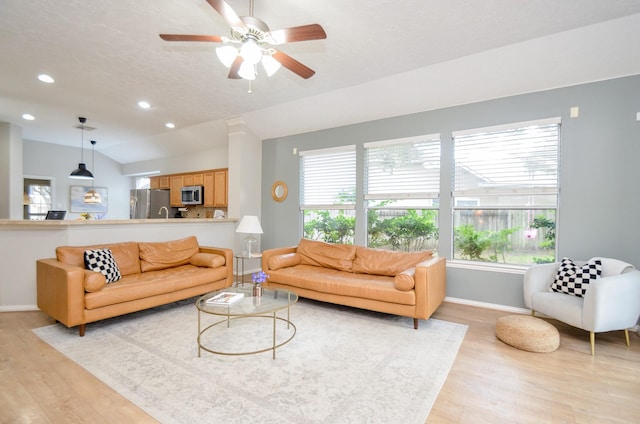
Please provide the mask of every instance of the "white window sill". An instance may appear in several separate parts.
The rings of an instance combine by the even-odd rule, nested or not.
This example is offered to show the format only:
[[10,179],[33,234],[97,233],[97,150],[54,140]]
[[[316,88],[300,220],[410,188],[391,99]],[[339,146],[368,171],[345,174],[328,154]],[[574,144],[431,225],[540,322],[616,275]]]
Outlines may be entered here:
[[530,266],[526,265],[516,265],[487,262],[481,262],[458,260],[447,260],[447,267],[451,268],[466,269],[491,272],[495,272],[517,274],[523,275]]

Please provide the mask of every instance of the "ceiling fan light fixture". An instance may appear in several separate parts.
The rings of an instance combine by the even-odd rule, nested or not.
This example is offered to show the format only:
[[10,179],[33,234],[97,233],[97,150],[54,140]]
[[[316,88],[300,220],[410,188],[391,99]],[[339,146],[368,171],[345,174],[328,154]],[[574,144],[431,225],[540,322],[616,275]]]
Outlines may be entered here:
[[281,64],[270,55],[264,55],[261,61],[262,65],[266,72],[268,77],[270,77],[276,73],[280,68]]
[[249,81],[255,80],[256,77],[255,66],[245,61],[246,62],[243,62],[238,71],[238,75],[242,78],[246,80],[251,80]]
[[253,38],[248,38],[243,44],[240,50],[240,54],[244,60],[244,62],[247,62],[252,65],[259,63],[263,56],[262,50]]
[[238,50],[232,46],[224,46],[216,48],[216,54],[218,58],[226,68],[230,68],[238,54]]

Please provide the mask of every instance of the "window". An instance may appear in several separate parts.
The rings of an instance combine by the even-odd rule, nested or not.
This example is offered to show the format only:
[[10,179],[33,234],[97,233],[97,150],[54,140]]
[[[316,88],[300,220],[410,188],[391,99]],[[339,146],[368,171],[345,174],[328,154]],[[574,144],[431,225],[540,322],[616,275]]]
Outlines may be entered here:
[[403,251],[436,250],[438,237],[438,216],[440,181],[440,145],[439,134],[393,140],[365,143],[365,170],[366,174],[365,195],[367,214],[367,243],[369,247],[383,248]]
[[344,147],[300,152],[301,159],[301,209],[303,216],[303,233],[305,238],[320,240],[332,243],[353,243],[355,236],[355,200],[356,178],[356,151],[354,145]]
[[44,220],[47,213],[51,208],[52,202],[51,180],[26,178],[24,180],[24,219],[29,220]]
[[529,264],[555,261],[555,225],[557,218],[558,192],[559,118],[505,126],[454,132],[454,188],[453,195],[454,259],[515,264]]

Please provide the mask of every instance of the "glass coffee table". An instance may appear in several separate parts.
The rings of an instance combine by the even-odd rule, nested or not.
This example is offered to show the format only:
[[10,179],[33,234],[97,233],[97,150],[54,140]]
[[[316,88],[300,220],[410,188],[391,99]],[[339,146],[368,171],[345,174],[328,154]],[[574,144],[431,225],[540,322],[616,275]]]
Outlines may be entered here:
[[[206,294],[198,299],[195,304],[198,311],[198,356],[200,357],[201,349],[215,354],[228,355],[244,355],[255,354],[272,350],[272,356],[275,360],[276,349],[290,342],[296,334],[296,328],[290,319],[290,307],[299,300],[296,294],[287,290],[263,288],[263,295],[255,298],[252,294],[252,285],[245,287],[230,287]],[[247,351],[225,351],[214,348],[210,339],[214,336],[213,331],[224,331],[219,327],[226,324],[226,329],[232,330],[234,320],[249,318],[266,318],[273,321],[271,342],[269,346]],[[239,299],[227,305],[210,303],[206,301],[222,293],[229,294],[229,298],[234,294],[240,294]],[[286,327],[291,334],[284,340],[277,340],[277,325],[278,321],[286,323]],[[210,324],[203,324],[202,314],[224,317]],[[286,310],[286,317],[277,315],[278,312]],[[208,337],[205,342],[204,335],[208,333]]]

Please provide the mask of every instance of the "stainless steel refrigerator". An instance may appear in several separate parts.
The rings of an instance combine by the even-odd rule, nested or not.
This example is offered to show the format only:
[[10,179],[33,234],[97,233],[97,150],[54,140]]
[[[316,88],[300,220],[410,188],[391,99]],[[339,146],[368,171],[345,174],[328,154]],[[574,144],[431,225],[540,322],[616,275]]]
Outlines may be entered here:
[[[170,206],[170,190],[161,190],[135,189],[130,192],[130,219],[155,219],[174,218],[179,209]],[[165,206],[167,210],[162,209]]]

